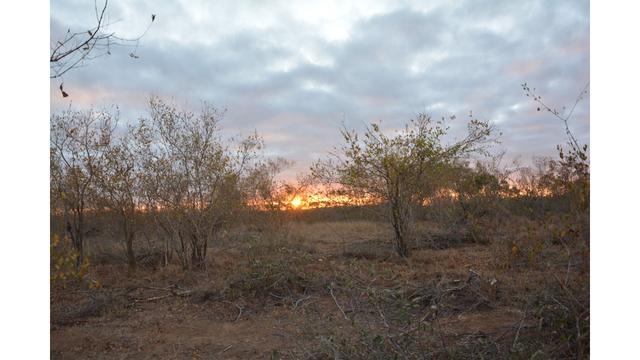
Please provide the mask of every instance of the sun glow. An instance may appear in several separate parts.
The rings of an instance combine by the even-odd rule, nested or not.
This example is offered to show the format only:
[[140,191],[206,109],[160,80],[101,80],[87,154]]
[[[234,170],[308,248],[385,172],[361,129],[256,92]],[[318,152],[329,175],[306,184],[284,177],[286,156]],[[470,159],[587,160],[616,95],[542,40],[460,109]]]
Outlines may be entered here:
[[294,208],[299,208],[302,204],[302,200],[298,197],[296,197],[290,201],[291,206]]

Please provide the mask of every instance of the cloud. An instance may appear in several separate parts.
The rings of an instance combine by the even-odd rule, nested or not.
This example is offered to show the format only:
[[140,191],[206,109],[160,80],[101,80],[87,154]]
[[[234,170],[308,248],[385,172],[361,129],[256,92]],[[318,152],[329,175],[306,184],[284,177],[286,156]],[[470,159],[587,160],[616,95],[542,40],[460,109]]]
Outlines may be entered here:
[[[97,59],[86,67],[78,69],[65,76],[65,88],[72,96],[63,100],[56,91],[59,81],[51,81],[51,107],[53,112],[70,105],[82,107],[118,104],[124,116],[135,118],[145,115],[145,101],[151,93],[173,99],[177,103],[196,108],[202,99],[228,110],[222,125],[231,133],[247,132],[255,129],[265,137],[268,151],[296,160],[296,165],[289,174],[306,170],[312,161],[339,143],[339,125],[360,128],[371,121],[382,120],[383,127],[397,128],[420,111],[426,111],[436,117],[458,115],[454,130],[465,128],[462,121],[471,112],[477,117],[494,121],[503,133],[502,144],[510,157],[554,154],[556,145],[564,142],[563,126],[557,119],[536,110],[536,105],[524,96],[519,84],[526,82],[535,87],[544,100],[559,108],[571,104],[589,78],[589,5],[587,1],[548,1],[437,2],[402,2],[380,1],[350,4],[338,2],[330,6],[325,2],[265,2],[203,1],[111,3],[109,18],[121,20],[113,26],[119,35],[138,34],[145,26],[151,13],[158,14],[156,22],[137,48],[138,60],[127,56],[131,48],[115,48],[111,56]],[[69,27],[73,30],[89,25],[93,8],[70,0],[51,3],[52,41]],[[589,143],[589,99],[578,106],[570,123],[580,141]]]

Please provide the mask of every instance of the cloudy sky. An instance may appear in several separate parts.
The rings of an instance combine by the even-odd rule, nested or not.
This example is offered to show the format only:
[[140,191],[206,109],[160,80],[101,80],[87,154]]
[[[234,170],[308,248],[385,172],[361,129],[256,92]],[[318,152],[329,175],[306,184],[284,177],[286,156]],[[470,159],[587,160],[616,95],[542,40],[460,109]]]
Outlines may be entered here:
[[[287,176],[307,170],[313,160],[323,156],[340,142],[339,127],[343,123],[358,130],[368,123],[381,120],[383,128],[396,129],[421,111],[437,117],[456,115],[454,135],[462,129],[470,111],[478,118],[493,121],[503,134],[501,148],[507,150],[507,159],[521,158],[526,164],[533,155],[554,155],[555,145],[564,142],[563,126],[557,119],[536,110],[536,105],[523,94],[520,84],[527,81],[552,107],[570,106],[589,79],[589,1],[360,1],[243,1],[229,0],[135,1],[111,0],[107,11],[112,31],[123,37],[135,37],[145,30],[153,13],[158,17],[137,48],[113,48],[110,54],[51,82],[51,110],[119,105],[122,117],[134,119],[146,115],[146,103],[150,95],[160,95],[182,106],[197,110],[202,100],[228,110],[222,124],[227,134],[245,134],[255,129],[265,138],[268,152],[297,161]],[[51,41],[56,42],[70,28],[72,32],[89,29],[95,21],[93,2],[85,0],[51,0]],[[580,142],[589,143],[589,99],[579,105],[570,123]],[[70,96],[63,99],[57,89],[62,81]],[[134,49],[138,59],[127,56]]]

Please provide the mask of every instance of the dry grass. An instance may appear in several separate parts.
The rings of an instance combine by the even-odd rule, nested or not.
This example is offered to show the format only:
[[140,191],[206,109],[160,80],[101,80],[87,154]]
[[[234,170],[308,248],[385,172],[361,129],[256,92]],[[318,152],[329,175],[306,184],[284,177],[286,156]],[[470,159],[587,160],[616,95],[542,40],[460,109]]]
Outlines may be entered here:
[[[250,358],[341,359],[509,358],[546,358],[588,353],[588,312],[584,314],[584,295],[588,296],[588,274],[580,274],[577,259],[568,273],[563,257],[564,248],[542,231],[525,236],[527,227],[519,223],[503,230],[508,240],[499,238],[489,245],[452,241],[452,246],[433,247],[429,241],[418,241],[410,258],[401,260],[392,253],[390,230],[382,224],[364,221],[294,222],[286,231],[228,233],[226,239],[210,249],[206,271],[184,272],[176,265],[156,268],[142,267],[134,278],[127,277],[126,268],[116,261],[102,261],[91,266],[91,277],[103,285],[101,289],[83,290],[79,288],[52,289],[52,359],[157,358],[175,359],[194,358],[245,359]],[[509,240],[524,248],[532,238],[543,239],[545,247],[532,262],[504,258],[500,250]],[[446,232],[435,224],[420,223],[420,232],[425,239],[439,236],[448,239]],[[577,340],[569,327],[577,325],[584,333]],[[577,346],[563,347],[559,339],[563,339]],[[563,274],[557,284],[551,274]],[[552,331],[559,331],[559,337],[550,336]],[[69,311],[86,307],[90,311]]]

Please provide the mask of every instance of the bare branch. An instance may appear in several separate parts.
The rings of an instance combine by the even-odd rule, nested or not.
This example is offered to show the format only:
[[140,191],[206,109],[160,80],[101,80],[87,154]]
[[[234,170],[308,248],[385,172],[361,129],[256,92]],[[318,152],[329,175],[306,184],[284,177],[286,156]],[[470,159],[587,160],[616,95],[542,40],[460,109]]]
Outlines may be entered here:
[[110,55],[112,46],[134,46],[133,57],[138,58],[139,56],[135,54],[139,44],[139,40],[143,38],[150,28],[156,17],[155,14],[151,16],[151,21],[142,34],[134,38],[125,38],[117,36],[114,32],[110,32],[109,27],[113,24],[106,21],[106,13],[108,6],[108,0],[106,0],[101,8],[98,8],[97,0],[93,2],[96,19],[96,25],[86,30],[72,33],[69,29],[63,39],[56,40],[51,48],[50,55],[50,78],[60,78],[69,71],[81,67],[87,62],[106,55]]

